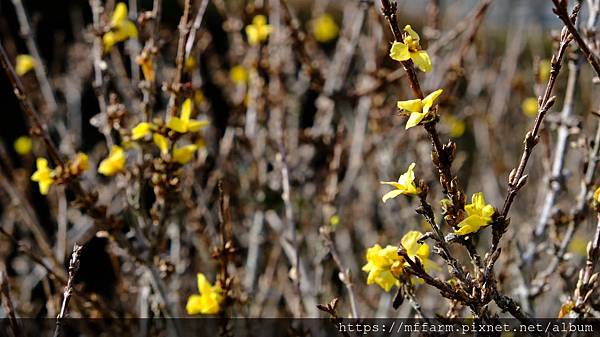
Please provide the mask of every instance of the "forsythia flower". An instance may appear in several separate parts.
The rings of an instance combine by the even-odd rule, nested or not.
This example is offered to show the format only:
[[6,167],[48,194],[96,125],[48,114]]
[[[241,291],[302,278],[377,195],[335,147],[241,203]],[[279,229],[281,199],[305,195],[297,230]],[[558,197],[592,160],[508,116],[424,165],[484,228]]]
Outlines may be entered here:
[[538,99],[534,97],[527,97],[522,103],[522,110],[525,115],[529,117],[534,117],[537,115],[539,106],[538,101]]
[[197,276],[197,284],[199,292],[199,295],[191,295],[188,299],[186,306],[186,310],[189,315],[204,314],[215,314],[219,312],[221,303],[223,300],[222,289],[218,284],[212,285],[208,282],[205,276],[200,272]]
[[476,232],[482,227],[488,226],[495,211],[492,205],[486,204],[482,193],[479,192],[472,195],[472,203],[465,206],[465,210],[467,213],[467,217],[458,224],[459,229],[455,231],[456,234],[461,235],[465,235]]
[[424,99],[416,99],[404,101],[398,101],[397,104],[398,108],[399,108],[410,113],[410,116],[406,124],[405,129],[408,129],[417,125],[427,116],[436,99],[440,96],[444,89],[439,89],[427,95]]
[[396,189],[391,191],[387,193],[381,198],[384,203],[389,199],[394,198],[402,194],[409,195],[413,195],[417,193],[417,188],[414,181],[415,177],[414,172],[415,163],[411,163],[406,172],[400,176],[397,182],[391,182],[381,181],[380,184],[393,185]]
[[235,65],[230,71],[230,79],[236,84],[240,85],[245,84],[248,80],[249,76],[248,72],[244,66],[240,65]]
[[378,244],[376,244],[372,247],[368,248],[366,256],[367,264],[362,267],[362,270],[368,273],[367,284],[370,285],[374,283],[380,286],[387,292],[395,285],[399,285],[399,281],[392,273],[392,268],[397,269],[402,266],[404,261],[398,254],[398,247],[390,245],[383,248]]
[[311,30],[313,35],[317,41],[322,43],[326,43],[336,38],[339,32],[339,28],[334,19],[328,14],[324,14],[319,17],[311,21]]
[[390,50],[390,57],[395,60],[400,61],[406,61],[411,59],[420,70],[424,72],[428,72],[432,70],[431,60],[427,52],[421,49],[419,35],[412,29],[410,25],[406,25],[404,29],[406,33],[403,38],[403,42],[394,41],[394,42]]
[[16,152],[21,155],[25,155],[30,153],[32,148],[32,141],[30,137],[26,136],[19,136],[15,141],[13,146]]
[[114,45],[130,38],[134,38],[138,36],[138,32],[135,23],[127,19],[128,12],[126,4],[120,1],[116,6],[111,17],[111,31],[104,34],[103,38],[104,50],[106,51],[110,51]]
[[158,133],[154,133],[153,136],[153,141],[158,148],[160,149],[163,154],[169,153],[168,148],[169,148],[168,141],[164,136]]
[[18,76],[21,76],[34,69],[36,65],[36,63],[35,59],[31,56],[26,54],[21,54],[23,55],[18,55],[16,58],[16,62],[15,71]]
[[429,269],[433,262],[429,259],[430,251],[430,247],[425,243],[421,244],[417,241],[424,235],[418,231],[410,231],[405,234],[401,240],[401,244],[405,249],[408,256],[412,259],[418,258],[425,268],[426,270]]
[[[367,264],[362,267],[362,270],[369,273],[367,279],[367,284],[376,284],[383,288],[387,293],[394,285],[399,286],[400,283],[399,278],[403,271],[402,267],[409,264],[398,254],[399,247],[390,245],[383,249],[380,245],[376,244],[368,249],[366,254]],[[424,235],[418,231],[410,231],[401,238],[401,243],[410,258],[414,260],[418,259],[427,270],[433,263],[429,260],[430,250],[429,246],[425,243],[421,244],[416,241]]]
[[31,177],[32,181],[38,182],[39,186],[39,190],[42,195],[47,195],[50,187],[54,182],[54,178],[55,174],[54,171],[48,168],[48,163],[47,159],[43,158],[38,158],[36,161],[36,165],[37,169]]
[[203,127],[209,124],[207,121],[190,120],[190,118],[193,107],[192,101],[189,98],[184,101],[180,117],[171,117],[167,123],[167,127],[179,133],[195,132],[199,130]]
[[599,204],[600,204],[600,187],[598,187],[595,191],[593,195],[593,201]]
[[257,45],[267,40],[268,36],[272,31],[272,26],[267,23],[267,18],[263,15],[257,15],[252,19],[252,24],[247,26],[245,29],[246,34],[250,45]]
[[187,145],[177,148],[173,151],[173,160],[183,165],[190,161],[193,157],[194,153],[198,150],[198,146],[193,144],[191,145]]
[[120,172],[124,169],[126,161],[124,150],[120,146],[114,145],[111,149],[108,157],[101,162],[98,169],[98,172],[106,176],[111,176],[116,174]]

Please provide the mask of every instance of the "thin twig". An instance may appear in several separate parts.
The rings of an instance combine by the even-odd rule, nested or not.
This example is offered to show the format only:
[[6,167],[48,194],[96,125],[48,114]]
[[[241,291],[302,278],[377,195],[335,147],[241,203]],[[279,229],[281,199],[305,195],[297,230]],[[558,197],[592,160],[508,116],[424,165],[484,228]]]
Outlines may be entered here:
[[73,291],[74,283],[74,279],[80,265],[80,256],[83,246],[76,243],[74,246],[69,264],[68,274],[68,278],[67,283],[65,287],[61,308],[56,320],[56,327],[54,333],[54,337],[59,337],[62,333],[62,323],[64,319],[68,313],[68,305],[72,295]]

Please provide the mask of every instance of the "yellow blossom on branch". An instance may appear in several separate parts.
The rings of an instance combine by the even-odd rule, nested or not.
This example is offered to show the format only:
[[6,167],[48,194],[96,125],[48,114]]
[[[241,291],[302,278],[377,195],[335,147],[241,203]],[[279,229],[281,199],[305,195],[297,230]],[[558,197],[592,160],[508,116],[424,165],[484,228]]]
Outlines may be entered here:
[[495,211],[492,205],[486,204],[482,192],[473,194],[471,204],[467,204],[464,209],[467,213],[467,217],[458,224],[459,229],[454,232],[458,235],[465,235],[479,231],[483,227],[489,225],[492,220],[492,216]]
[[272,31],[272,26],[267,23],[267,18],[263,15],[258,15],[253,18],[251,25],[246,26],[245,30],[248,40],[249,45],[257,45],[267,40],[268,36]]
[[397,182],[382,181],[379,183],[383,184],[390,185],[395,187],[395,189],[387,193],[381,198],[384,203],[389,199],[394,198],[402,194],[407,195],[413,195],[417,193],[417,188],[415,184],[415,178],[414,169],[416,165],[415,163],[411,163],[406,172],[402,174],[399,178]]
[[436,99],[443,93],[443,89],[439,89],[427,95],[424,99],[417,99],[402,101],[397,101],[397,107],[411,114],[406,124],[405,129],[408,129],[417,125],[429,114],[431,108],[434,104]]
[[114,145],[111,149],[108,157],[101,162],[98,169],[98,172],[106,176],[112,176],[120,172],[124,169],[126,161],[124,150],[120,146]]
[[217,284],[211,285],[203,274],[199,273],[197,276],[197,284],[199,295],[194,294],[187,299],[186,310],[189,315],[206,314],[217,314],[221,309],[221,304],[223,300],[222,288]]
[[398,247],[396,246],[389,245],[383,248],[378,244],[376,244],[372,247],[368,248],[366,256],[367,262],[362,268],[363,271],[368,273],[367,281],[367,285],[376,284],[385,290],[384,291],[389,292],[394,285],[399,285],[400,283],[398,279],[392,274],[392,267],[400,267],[404,261],[398,254]]
[[198,149],[198,145],[190,144],[192,145],[187,145],[174,149],[173,154],[173,160],[174,160],[180,164],[183,165],[187,163],[191,160]]
[[30,137],[26,136],[19,136],[15,141],[13,146],[15,151],[19,154],[22,155],[26,155],[30,153],[32,149],[32,141]]
[[418,231],[410,231],[405,234],[401,240],[402,245],[406,251],[408,256],[413,260],[418,258],[427,271],[432,266],[432,262],[429,258],[430,252],[430,247],[425,243],[419,243],[418,240],[424,235]]
[[[372,247],[368,248],[366,256],[367,262],[361,269],[368,273],[367,281],[367,285],[376,284],[385,290],[384,291],[389,292],[393,286],[399,286],[401,276],[404,271],[403,268],[409,264],[398,253],[399,247],[390,245],[383,248],[378,243]],[[429,258],[430,252],[430,247],[425,243],[419,243],[418,240],[424,235],[418,231],[409,231],[401,238],[401,243],[406,251],[409,258],[413,260],[419,260],[427,271],[433,264]]]
[[410,25],[406,25],[404,29],[405,33],[403,38],[403,42],[395,41],[394,42],[390,50],[390,57],[395,60],[400,62],[410,60],[423,72],[428,72],[432,70],[431,60],[427,52],[423,50],[420,45],[420,36],[412,29]]
[[106,52],[110,51],[115,44],[131,38],[135,38],[139,35],[135,23],[128,19],[127,20],[128,12],[126,4],[120,1],[116,6],[112,14],[110,24],[111,30],[103,35],[103,39],[104,51]]
[[36,61],[35,60],[32,56],[25,54],[21,54],[23,55],[18,55],[16,58],[16,62],[15,71],[18,76],[21,76],[25,74],[34,69],[36,65]]
[[193,109],[193,105],[192,100],[188,98],[184,101],[181,112],[180,117],[171,117],[167,123],[167,127],[176,132],[180,133],[195,132],[208,125],[208,121],[190,120],[191,114]]
[[338,36],[339,32],[339,28],[332,16],[328,14],[324,14],[311,21],[310,26],[312,34],[318,42],[325,43],[329,42],[333,40]]
[[43,158],[37,158],[36,162],[36,166],[37,170],[33,174],[31,177],[31,180],[37,182],[39,185],[39,190],[42,195],[47,195],[50,187],[54,182],[55,172],[48,167],[48,163],[47,159]]

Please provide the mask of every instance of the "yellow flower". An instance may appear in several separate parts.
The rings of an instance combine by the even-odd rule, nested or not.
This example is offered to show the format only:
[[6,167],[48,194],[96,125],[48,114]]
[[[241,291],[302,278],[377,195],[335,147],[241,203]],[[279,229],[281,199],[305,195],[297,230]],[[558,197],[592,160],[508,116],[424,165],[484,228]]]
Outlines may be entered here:
[[111,50],[114,45],[130,38],[134,38],[138,36],[138,32],[135,23],[127,19],[128,12],[126,4],[120,1],[116,6],[111,17],[111,31],[104,34],[103,39],[104,49],[106,52]]
[[69,173],[74,176],[80,175],[81,174],[89,168],[89,159],[86,153],[79,152],[72,161],[69,162]]
[[425,243],[422,244],[417,241],[424,235],[418,231],[410,231],[405,234],[401,240],[401,243],[407,252],[407,255],[412,259],[418,258],[425,268],[426,270],[429,269],[432,264],[432,260],[429,260],[430,251],[430,247]]
[[537,115],[539,106],[538,103],[538,99],[534,97],[527,97],[522,103],[522,110],[525,115],[529,117],[534,117]]
[[416,99],[404,101],[398,101],[397,104],[398,108],[410,113],[410,116],[406,124],[405,129],[408,129],[417,125],[427,116],[436,99],[443,93],[443,89],[439,89],[427,95],[424,99]]
[[462,136],[464,133],[466,128],[465,123],[464,121],[451,115],[445,115],[442,117],[442,121],[448,126],[450,136],[454,138],[458,138]]
[[131,138],[134,140],[138,140],[152,133],[152,131],[154,128],[153,124],[146,122],[141,122],[134,127],[131,132]]
[[480,192],[473,194],[471,204],[465,205],[465,210],[467,213],[467,217],[458,224],[459,229],[455,231],[456,234],[461,235],[465,235],[479,231],[480,228],[489,225],[490,222],[495,211],[492,205],[486,204],[482,193]]
[[173,160],[183,165],[187,163],[191,160],[198,149],[198,145],[188,145],[177,148],[173,151]]
[[318,42],[325,43],[329,42],[337,37],[339,32],[339,28],[334,19],[328,14],[324,14],[319,17],[311,21],[311,31],[313,35]]
[[263,15],[258,15],[253,18],[251,25],[246,26],[245,30],[248,40],[249,45],[257,45],[267,40],[268,36],[272,31],[272,26],[267,23],[267,18]]
[[199,273],[197,276],[197,284],[199,292],[199,295],[194,294],[189,297],[186,306],[186,310],[189,315],[206,314],[215,314],[219,312],[221,303],[223,300],[222,288],[217,284],[211,285],[203,274]]
[[126,161],[125,154],[123,150],[120,146],[114,145],[111,149],[108,157],[101,162],[98,169],[98,172],[106,176],[111,176],[116,174],[120,172],[124,169]]
[[35,59],[31,56],[26,54],[21,54],[23,55],[18,55],[16,58],[16,62],[15,71],[18,76],[21,76],[34,69],[36,65],[36,63]]
[[392,274],[392,268],[396,266],[401,266],[404,261],[398,254],[398,247],[390,245],[386,246],[386,248],[382,248],[379,244],[376,244],[372,247],[368,248],[366,256],[367,264],[362,267],[363,271],[368,273],[367,282],[368,285],[377,284],[387,292],[389,292],[394,285],[398,285],[400,284],[397,278]]
[[230,71],[230,77],[232,81],[236,84],[240,85],[245,84],[248,80],[249,76],[248,72],[244,66],[240,65],[235,65]]
[[549,60],[545,59],[540,61],[539,66],[538,75],[541,82],[545,82],[549,79],[551,71],[551,63]]
[[599,204],[600,204],[600,187],[598,187],[595,191],[593,195],[593,201],[594,201]]
[[21,155],[26,155],[30,153],[32,149],[32,141],[30,137],[26,136],[19,136],[15,141],[13,146],[16,152]]
[[193,108],[193,104],[191,99],[186,99],[183,104],[181,113],[181,117],[171,117],[167,124],[167,127],[179,133],[195,132],[199,130],[203,127],[209,124],[208,121],[190,120],[191,113]]
[[431,60],[427,52],[421,49],[419,35],[412,29],[410,25],[406,25],[404,29],[406,33],[403,38],[403,42],[394,41],[394,42],[390,50],[390,57],[395,60],[403,62],[411,59],[420,70],[424,72],[428,72],[432,70]]
[[168,140],[162,135],[154,132],[153,137],[153,141],[157,147],[162,151],[160,152],[164,154],[168,153],[168,147],[169,149]]
[[406,172],[400,176],[397,182],[392,182],[380,181],[381,184],[391,185],[395,187],[395,189],[387,193],[381,198],[384,203],[389,199],[394,198],[402,194],[409,195],[413,195],[417,193],[417,189],[414,181],[415,177],[414,172],[415,163],[411,163]]
[[39,190],[42,195],[47,195],[50,187],[54,182],[54,175],[55,175],[54,171],[48,168],[48,163],[47,159],[43,158],[38,158],[36,161],[36,165],[37,169],[31,177],[32,181],[38,182],[39,186]]

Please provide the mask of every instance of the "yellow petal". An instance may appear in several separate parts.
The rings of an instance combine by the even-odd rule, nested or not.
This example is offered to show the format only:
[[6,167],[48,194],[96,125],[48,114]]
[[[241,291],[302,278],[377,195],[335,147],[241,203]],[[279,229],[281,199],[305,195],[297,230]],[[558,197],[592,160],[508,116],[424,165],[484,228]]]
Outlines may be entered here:
[[399,101],[397,102],[397,106],[398,108],[408,112],[422,112],[423,108],[423,104],[422,100],[418,99],[412,99],[414,100]]
[[389,56],[393,59],[397,61],[405,61],[409,59],[410,59],[410,54],[408,46],[406,44],[396,41],[395,40],[390,50],[390,52]]
[[153,127],[151,123],[143,122],[141,122],[132,129],[132,139],[135,140],[142,138],[151,133]]
[[190,118],[193,108],[193,103],[191,99],[189,98],[187,98],[184,102],[182,106],[181,114],[180,115],[182,120],[184,121],[188,121]]
[[423,111],[424,113],[428,113],[430,109],[433,105],[434,104],[436,99],[442,94],[443,90],[444,89],[439,89],[435,91],[426,96],[423,100]]
[[538,112],[539,106],[537,98],[533,97],[530,97],[525,99],[522,103],[522,110],[525,115],[529,117],[534,117],[536,116]]
[[427,113],[420,113],[412,112],[406,124],[405,129],[408,129],[413,127],[419,124],[427,115]]
[[258,45],[260,41],[259,41],[257,28],[253,26],[248,26],[245,28],[246,36],[247,34],[248,43],[253,46],[254,45]]
[[196,120],[192,120],[188,122],[188,129],[190,132],[194,132],[198,131],[202,128],[210,124],[209,123],[209,122],[205,120],[200,121]]
[[161,151],[161,153],[165,154],[168,153],[168,147],[169,149],[168,140],[163,135],[156,133],[154,133],[153,136],[153,141]]
[[111,31],[109,31],[103,35],[103,44],[104,52],[106,52],[110,51],[115,44],[119,42],[115,33]]
[[182,147],[178,148],[173,151],[173,160],[183,165],[190,161],[193,157],[198,148],[196,145],[187,145]]
[[382,197],[382,201],[385,203],[387,200],[392,199],[402,194],[403,192],[402,190],[396,189],[387,193]]
[[420,40],[420,38],[418,34],[412,29],[411,25],[407,25],[404,27],[404,31],[408,33],[409,35],[414,41],[419,42]]
[[118,26],[127,18],[128,10],[126,4],[122,2],[121,2],[116,5],[116,6],[111,17],[111,25],[114,26]]
[[188,298],[186,306],[186,312],[190,315],[196,315],[202,313],[202,305],[201,296],[199,295],[192,295]]
[[188,124],[180,119],[179,117],[171,117],[167,123],[167,127],[174,131],[178,132],[179,133],[186,133]]
[[34,69],[36,65],[36,61],[35,60],[32,56],[24,54],[25,55],[18,55],[16,58],[16,62],[15,71],[18,76],[21,76]]
[[123,35],[127,38],[136,38],[138,35],[136,24],[129,20],[125,20],[127,21],[124,21],[120,29]]
[[423,236],[422,235],[419,231],[409,231],[402,237],[401,241],[402,245],[406,250],[409,257],[413,258],[416,256],[419,249],[421,245],[416,241]]
[[421,71],[426,72],[430,72],[432,69],[432,65],[431,60],[427,52],[422,50],[421,50],[414,52],[410,52],[410,57],[414,63]]

